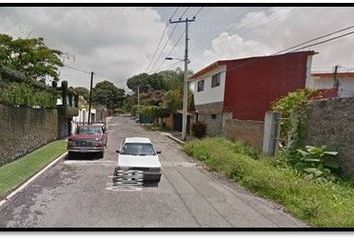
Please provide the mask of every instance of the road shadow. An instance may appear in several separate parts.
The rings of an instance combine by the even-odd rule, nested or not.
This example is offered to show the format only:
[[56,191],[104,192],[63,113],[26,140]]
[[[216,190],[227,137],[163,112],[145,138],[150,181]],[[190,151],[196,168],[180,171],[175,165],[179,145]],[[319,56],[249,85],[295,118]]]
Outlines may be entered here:
[[146,181],[143,183],[143,187],[150,188],[154,188],[158,187],[158,182],[154,181],[156,182],[152,181]]
[[84,160],[100,160],[104,158],[100,158],[99,153],[71,153],[66,155],[65,160],[79,160],[77,161]]

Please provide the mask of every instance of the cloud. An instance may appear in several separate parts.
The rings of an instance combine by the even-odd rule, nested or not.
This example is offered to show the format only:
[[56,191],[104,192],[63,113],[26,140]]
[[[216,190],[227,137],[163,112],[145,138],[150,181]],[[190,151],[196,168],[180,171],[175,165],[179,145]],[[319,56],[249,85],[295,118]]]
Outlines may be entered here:
[[[244,17],[235,22],[234,28],[230,31],[221,33],[211,41],[210,45],[203,53],[202,57],[195,61],[194,67],[196,70],[219,59],[247,57],[261,55],[270,54],[335,30],[349,26],[354,23],[354,8],[300,8],[278,7],[266,9],[249,11]],[[333,66],[337,64],[354,67],[354,52],[348,49],[352,49],[354,39],[354,35],[348,35],[350,36],[327,43],[309,48],[320,53],[314,57],[313,65],[313,69],[318,69],[332,71]]]
[[261,55],[270,53],[269,47],[260,42],[252,40],[246,40],[242,38],[236,34],[230,36],[229,34],[224,32],[217,38],[212,41],[213,51],[209,50],[205,51],[204,55],[208,57],[214,56],[218,56],[224,59],[236,57],[239,58],[246,57],[252,55],[261,54]]
[[[124,80],[133,75],[144,71],[151,59],[161,34],[167,25],[166,21],[170,16],[175,8],[87,8],[83,7],[71,8],[0,8],[0,32],[6,33],[16,37],[43,37],[48,46],[61,50],[69,54],[70,59],[65,62],[71,66],[89,71],[99,72],[115,82],[118,87],[126,87]],[[204,7],[195,21],[190,26],[190,47],[189,51],[191,63],[189,68],[195,71],[219,59],[230,59],[269,54],[315,37],[354,24],[354,8],[293,7],[253,8],[249,7],[213,8]],[[354,38],[354,34],[350,36],[312,48],[320,53],[313,58],[313,69],[318,69],[331,71],[334,65],[338,64],[349,67],[354,67],[354,51],[351,51]],[[61,78],[67,80],[74,86],[89,86],[89,74],[72,71],[64,67],[61,71]],[[172,38],[168,41],[164,53],[158,54],[161,58],[155,65],[155,70],[160,66],[167,67],[175,62],[164,62],[164,58],[173,47],[184,30],[183,24],[179,24]],[[171,57],[183,58],[184,54],[184,37],[171,54]],[[191,17],[199,8],[195,7],[190,9],[185,16]],[[163,38],[165,42],[173,27],[169,26],[168,30]],[[95,75],[96,82],[105,79],[101,75]],[[176,16],[180,15],[185,9],[180,9]],[[180,63],[172,67],[184,66]]]
[[[2,23],[0,27],[0,31],[11,35],[15,37],[43,37],[48,46],[70,53],[71,59],[65,63],[78,68],[82,68],[89,71],[96,71],[101,73],[113,80],[116,80],[118,86],[123,87],[125,83],[117,81],[122,81],[144,69],[150,60],[159,38],[165,26],[156,10],[149,8],[0,8],[0,20]],[[72,85],[76,86],[83,85],[88,87],[89,77],[87,74],[79,73],[66,68],[61,69],[61,77],[68,80]],[[104,80],[101,76],[97,75],[98,80]],[[167,46],[173,45],[169,42]]]

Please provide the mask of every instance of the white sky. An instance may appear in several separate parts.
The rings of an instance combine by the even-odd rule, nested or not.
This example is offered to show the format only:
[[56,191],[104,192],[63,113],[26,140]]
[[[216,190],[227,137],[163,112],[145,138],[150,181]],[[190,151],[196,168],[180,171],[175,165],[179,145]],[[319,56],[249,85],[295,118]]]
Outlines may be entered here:
[[[48,46],[61,50],[71,57],[64,62],[68,65],[88,71],[98,72],[104,75],[118,86],[126,88],[124,80],[145,70],[150,62],[155,49],[169,18],[176,7],[142,8],[117,7],[113,8],[88,8],[84,7],[76,8],[21,8],[1,7],[0,12],[0,32],[9,34],[15,37],[43,37]],[[219,59],[228,59],[270,54],[274,52],[329,32],[349,26],[354,24],[354,8],[340,8],[326,7],[306,8],[278,7],[274,8],[252,7],[205,7],[198,15],[196,21],[190,24],[190,69],[195,71]],[[338,64],[345,67],[341,71],[354,67],[354,34],[334,41],[310,48],[319,52],[313,59],[313,70],[332,71],[334,65]],[[160,55],[159,61],[155,64],[155,70],[161,65],[161,70],[174,63],[163,61],[184,31],[184,24],[179,24],[171,38],[168,42],[167,38],[175,25],[169,25],[162,42],[161,48],[167,40],[165,50]],[[68,80],[70,85],[89,87],[89,74],[74,71],[64,67],[61,71],[61,79]],[[172,57],[183,58],[184,50],[184,39],[183,36],[177,46],[171,54]],[[184,17],[192,17],[200,7],[191,7],[186,13]],[[176,13],[176,17],[180,16],[186,8],[181,6]],[[94,82],[103,81],[104,77],[97,75]],[[181,62],[173,67],[184,67]]]

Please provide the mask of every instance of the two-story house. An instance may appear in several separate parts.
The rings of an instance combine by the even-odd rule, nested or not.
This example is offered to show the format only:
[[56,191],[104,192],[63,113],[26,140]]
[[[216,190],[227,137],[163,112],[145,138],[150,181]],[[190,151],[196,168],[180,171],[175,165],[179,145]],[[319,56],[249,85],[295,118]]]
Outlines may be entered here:
[[271,109],[272,102],[282,96],[290,92],[300,88],[304,88],[311,77],[311,72],[312,56],[316,53],[313,51],[303,51],[278,55],[254,57],[248,58],[217,61],[195,73],[190,78],[194,93],[195,108],[199,119],[207,124],[207,134],[211,136],[221,135],[225,130],[226,120],[232,119],[263,122],[265,113]]

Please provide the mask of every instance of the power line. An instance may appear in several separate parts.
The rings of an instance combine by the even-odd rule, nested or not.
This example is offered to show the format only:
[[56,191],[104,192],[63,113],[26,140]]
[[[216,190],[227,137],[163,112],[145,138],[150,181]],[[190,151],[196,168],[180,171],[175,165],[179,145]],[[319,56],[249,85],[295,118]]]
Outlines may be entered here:
[[155,61],[150,70],[150,72],[152,72],[155,66],[160,59],[160,58],[168,43],[168,42],[174,33],[176,29],[177,25],[175,25],[173,29],[172,30],[172,31],[168,37],[168,38],[165,42],[163,47]]
[[[344,37],[349,35],[354,34],[354,31],[344,34],[328,39],[309,45],[299,48],[295,49],[295,50],[283,53],[283,54],[292,53],[293,53],[297,51],[302,49],[307,48],[318,45],[331,41]],[[245,62],[230,68],[223,71],[221,72],[225,72],[225,73],[240,67],[243,66],[248,65],[246,64],[252,63],[259,62],[264,60],[264,58],[259,58],[259,59],[255,61],[251,59],[252,58]],[[272,55],[268,55],[269,58],[269,56],[273,56],[276,54],[270,54]]]
[[[262,19],[266,18],[268,16],[266,15],[261,15],[261,16],[253,20],[248,22],[242,26],[238,28],[232,33],[231,30],[236,26],[234,25],[232,26],[223,31],[223,32],[232,34],[239,33],[244,30],[246,26],[250,25],[252,23],[257,21],[258,22]],[[205,42],[206,44],[199,45],[199,47],[194,50],[194,54],[195,53],[205,48],[209,43],[206,42],[214,37],[211,37],[201,42]],[[250,29],[245,33],[247,33],[259,28],[262,25],[266,23],[261,23],[257,25],[257,26]],[[282,8],[275,9],[273,13],[273,14],[282,9],[284,9],[284,7],[280,7]],[[279,17],[281,16],[277,16],[270,20],[273,21]],[[249,13],[246,13],[241,16],[243,17],[245,16]],[[231,22],[225,25],[224,26],[230,25],[230,24],[234,22]],[[218,31],[214,31],[213,33],[217,32]]]
[[354,28],[354,25],[351,26],[334,31],[320,36],[309,40],[305,42],[298,44],[295,45],[286,49],[279,51],[278,51],[272,54],[277,54],[283,52],[288,51],[295,48],[311,42],[327,37],[343,31],[350,30],[348,29]]
[[[181,18],[187,13],[190,8],[191,7],[187,7],[180,17]],[[169,18],[172,19],[172,18],[173,17]]]
[[[159,41],[157,46],[154,52],[150,62],[149,63],[145,70],[146,73],[147,71],[151,65],[161,44],[163,39],[163,37],[164,37],[168,27],[168,24],[166,24]],[[172,14],[170,18],[170,19],[173,18],[173,17],[176,13],[178,11],[179,7],[177,7]]]
[[204,7],[200,7],[200,8],[194,15],[195,18],[200,12],[203,8]]
[[64,63],[63,67],[66,67],[72,70],[84,73],[88,74],[92,73],[90,71],[86,71],[75,67],[69,66],[65,64]]
[[[168,39],[166,40],[164,45],[157,58],[154,63],[149,72],[153,72],[154,68],[159,60],[160,60],[160,58],[168,43],[168,42],[171,38],[177,27],[177,25],[175,25],[172,31],[168,37]],[[180,17],[178,18],[182,18],[188,11],[190,7],[187,7]]]
[[167,65],[163,67],[164,68],[159,71],[161,72],[162,71],[166,71],[170,69],[176,65],[177,65],[182,62],[184,61],[182,60],[177,61],[179,62],[175,62]]
[[[170,56],[170,55],[176,47],[181,40],[184,35],[184,32],[182,32],[182,33],[176,43],[175,43],[173,47],[166,56],[166,57]],[[164,63],[163,61],[157,69],[156,72],[158,72],[163,64]]]
[[[182,33],[178,39],[177,41],[169,52],[166,56],[166,57],[170,56],[170,55],[176,47],[181,40],[184,35],[184,32],[182,32]],[[204,7],[200,7],[199,10],[197,10],[193,17],[194,18],[198,15],[203,8]],[[155,72],[158,72],[162,66],[164,62],[162,62]],[[183,13],[182,16],[184,15]],[[190,24],[189,22],[188,24]]]
[[[294,50],[290,52],[291,53],[291,52],[295,52],[299,50],[307,48],[318,45],[331,41],[344,37],[349,35],[354,34],[354,31],[351,31],[351,32],[344,34],[334,37],[328,39],[312,44],[301,47]],[[288,52],[286,52],[288,53],[290,53]]]

